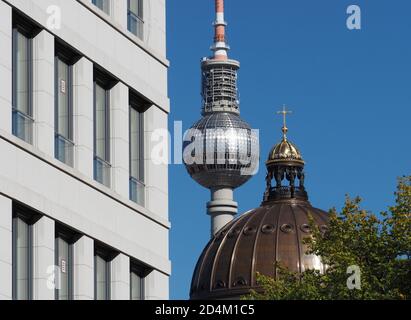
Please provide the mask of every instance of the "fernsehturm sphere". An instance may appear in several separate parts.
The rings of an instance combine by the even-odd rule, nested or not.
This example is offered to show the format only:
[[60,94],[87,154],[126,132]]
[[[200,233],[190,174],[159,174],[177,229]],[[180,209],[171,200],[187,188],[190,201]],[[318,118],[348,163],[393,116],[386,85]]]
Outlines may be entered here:
[[240,113],[237,82],[237,74],[240,67],[240,62],[228,58],[229,47],[226,42],[225,31],[227,24],[224,18],[224,0],[216,0],[215,38],[211,49],[213,53],[211,57],[203,59],[201,63],[202,77],[202,118],[191,127],[186,133],[184,147],[184,161],[188,172],[195,181],[211,191],[211,200],[207,205],[207,212],[211,217],[211,232],[214,236],[219,230],[232,220],[238,212],[238,205],[233,198],[233,190],[249,180],[258,168],[259,156],[259,144],[257,131],[251,129],[248,123],[240,118]]

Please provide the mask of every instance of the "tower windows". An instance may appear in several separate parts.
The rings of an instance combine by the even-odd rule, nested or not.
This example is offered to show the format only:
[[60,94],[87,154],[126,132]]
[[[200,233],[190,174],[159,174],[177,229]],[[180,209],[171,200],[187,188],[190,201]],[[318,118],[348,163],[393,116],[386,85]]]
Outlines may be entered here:
[[144,31],[143,8],[143,0],[128,0],[128,30],[142,40],[144,39]]
[[92,3],[97,7],[108,15],[110,15],[110,0],[92,0]]
[[129,150],[130,158],[130,200],[144,206],[145,202],[144,166],[144,102],[134,94],[130,94],[130,105],[129,109],[130,115],[130,140],[130,152]]

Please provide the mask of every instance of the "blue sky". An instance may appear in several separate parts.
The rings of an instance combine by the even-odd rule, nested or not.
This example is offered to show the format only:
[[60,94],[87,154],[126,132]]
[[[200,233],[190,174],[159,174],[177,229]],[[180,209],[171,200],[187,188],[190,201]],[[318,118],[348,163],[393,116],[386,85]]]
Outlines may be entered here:
[[[294,114],[288,119],[289,137],[301,150],[306,161],[306,183],[311,201],[314,206],[327,210],[333,207],[341,208],[346,194],[363,197],[365,208],[377,212],[384,210],[393,203],[396,177],[411,173],[411,153],[410,132],[411,110],[411,2],[407,0],[360,1],[328,0],[226,0],[226,16],[231,57],[241,61],[239,84],[241,103],[241,115],[253,128],[260,129],[261,160],[259,173],[234,193],[241,213],[259,206],[263,196],[265,169],[264,162],[270,148],[281,139],[281,118],[275,114],[286,103]],[[168,57],[171,62],[169,77],[169,94],[172,106],[170,129],[175,121],[183,121],[184,131],[200,118],[200,58],[209,55],[213,34],[211,23],[214,19],[214,0],[168,0],[167,5],[167,19]],[[210,220],[206,213],[206,203],[210,198],[209,192],[192,181],[182,165],[170,165],[170,216],[172,224],[170,248],[173,270],[170,286],[172,299],[187,299],[192,275],[197,259],[209,239]],[[352,4],[360,5],[362,12],[362,30],[352,32],[346,28],[347,7]]]

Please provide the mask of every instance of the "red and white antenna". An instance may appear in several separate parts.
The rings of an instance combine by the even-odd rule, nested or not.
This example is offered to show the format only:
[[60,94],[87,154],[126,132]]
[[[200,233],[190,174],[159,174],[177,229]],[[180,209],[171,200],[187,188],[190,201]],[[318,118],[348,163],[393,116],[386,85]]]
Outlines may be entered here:
[[216,17],[216,21],[214,22],[215,32],[214,44],[211,48],[214,52],[214,60],[228,60],[228,53],[229,47],[226,43],[225,33],[225,29],[227,25],[224,18],[224,0],[215,0]]

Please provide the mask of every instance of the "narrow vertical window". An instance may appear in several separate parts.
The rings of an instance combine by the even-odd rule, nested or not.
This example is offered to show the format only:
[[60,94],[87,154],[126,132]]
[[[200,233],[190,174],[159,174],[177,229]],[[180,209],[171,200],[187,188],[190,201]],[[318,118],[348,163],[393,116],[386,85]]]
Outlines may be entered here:
[[24,34],[20,29],[14,27],[13,32],[13,113],[12,130],[14,135],[23,140],[31,144],[33,141],[33,122],[32,97],[33,93],[32,86],[32,75],[33,71],[32,54],[32,39]]
[[133,300],[144,300],[145,296],[144,287],[144,278],[140,275],[141,274],[132,268],[131,272],[130,273],[130,299]]
[[110,15],[110,0],[92,0],[92,3],[96,6],[101,10],[107,14]]
[[111,262],[115,254],[110,250],[104,247],[96,246],[95,249],[95,262],[94,267],[95,287],[95,300],[111,300]]
[[128,0],[128,30],[142,40],[144,39],[144,31],[143,8],[143,0]]
[[32,252],[31,226],[19,217],[15,217],[13,223],[13,236],[14,244],[13,249],[14,257],[13,274],[14,290],[13,295],[15,300],[31,300],[32,274],[31,276],[32,268],[32,263],[31,250]]
[[57,267],[55,277],[56,290],[55,292],[56,300],[72,300],[73,298],[74,272],[73,253],[73,245],[78,238],[79,238],[77,234],[71,231],[64,227],[60,226],[56,226],[55,245],[55,264]]
[[34,223],[40,218],[40,216],[31,212],[27,209],[14,204],[13,205],[12,241],[12,284],[13,288],[12,293],[13,300],[31,300],[33,291],[33,238],[32,231]]
[[137,100],[130,97],[130,137],[129,136],[130,144],[130,200],[144,206],[145,202],[144,166],[144,113],[141,112],[143,106]]
[[55,120],[55,157],[62,162],[70,166],[73,166],[73,153],[74,149],[73,136],[73,114],[72,91],[72,66],[61,58],[57,56],[55,60],[56,75],[55,79],[56,83]]
[[95,271],[96,275],[95,284],[96,296],[96,300],[109,300],[110,292],[110,285],[109,268],[110,270],[109,262],[107,261],[102,257],[96,254],[95,259]]
[[94,91],[94,144],[95,155],[94,164],[94,179],[109,188],[111,183],[110,146],[110,117],[109,94],[109,90],[105,88],[97,82],[95,82]]

